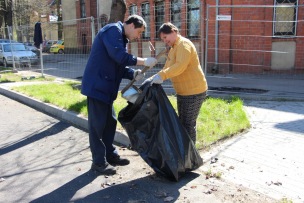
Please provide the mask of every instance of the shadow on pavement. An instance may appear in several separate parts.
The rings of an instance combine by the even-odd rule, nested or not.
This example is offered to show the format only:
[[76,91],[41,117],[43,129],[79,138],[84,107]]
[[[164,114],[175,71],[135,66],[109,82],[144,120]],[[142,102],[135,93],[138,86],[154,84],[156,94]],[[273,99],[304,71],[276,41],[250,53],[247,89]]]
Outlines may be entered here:
[[297,133],[301,133],[300,134],[304,132],[304,128],[303,123],[304,125],[304,121],[303,119],[301,120],[297,120],[289,122],[283,123],[279,123],[275,125],[275,127],[280,129],[283,130],[288,131],[292,131]]
[[141,178],[115,185],[113,183],[111,186],[105,185],[104,188],[102,186],[98,185],[101,189],[101,190],[83,197],[73,198],[77,191],[89,184],[97,177],[92,171],[88,171],[80,176],[65,184],[52,192],[34,200],[30,203],[51,202],[49,203],[58,202],[84,202],[88,203],[103,202],[111,203],[124,202],[147,202],[151,203],[156,202],[163,202],[164,198],[171,198],[173,203],[180,195],[179,189],[191,181],[200,175],[192,172],[188,173],[178,182],[173,182],[166,179],[157,175],[151,175]]
[[29,135],[28,137],[22,138],[19,142],[15,143],[12,145],[7,146],[0,149],[0,155],[3,155],[23,147],[34,142],[35,142],[48,136],[56,135],[57,133],[61,132],[70,126],[68,123],[61,121],[57,123],[45,130],[36,134]]
[[43,203],[51,202],[49,203],[58,202],[69,202],[70,200],[75,194],[78,190],[84,187],[90,183],[97,177],[94,173],[90,172],[85,172],[87,173],[83,173],[83,174],[67,183],[55,190],[50,193],[40,197],[30,202],[34,203],[38,203],[45,202]]

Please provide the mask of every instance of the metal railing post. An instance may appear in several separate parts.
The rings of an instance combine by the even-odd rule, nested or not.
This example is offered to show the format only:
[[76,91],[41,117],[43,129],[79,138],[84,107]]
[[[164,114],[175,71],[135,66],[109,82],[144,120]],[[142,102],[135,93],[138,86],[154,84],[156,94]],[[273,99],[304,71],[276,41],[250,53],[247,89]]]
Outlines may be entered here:
[[209,4],[207,5],[206,18],[206,35],[205,39],[206,37],[205,48],[205,68],[204,66],[205,70],[206,75],[207,73],[207,65],[208,57],[207,59],[208,53],[208,34],[209,18]]
[[43,62],[42,49],[42,44],[40,44],[40,51],[39,49],[40,56],[41,68],[41,72],[43,78],[44,76],[44,69]]
[[13,65],[13,71],[16,71],[15,61],[15,57],[14,56],[12,44],[11,39],[12,41],[11,37],[12,35],[11,30],[11,26],[7,26],[8,33],[9,37],[10,45],[12,55]]
[[[200,33],[201,37],[201,64],[204,64],[204,20],[205,22],[204,15],[204,8],[203,4],[204,6],[203,2],[199,3],[201,4],[200,9],[201,9],[200,12],[202,16],[202,18],[200,18],[200,25],[201,35]],[[204,67],[202,67],[202,68],[204,72]],[[206,72],[205,73],[206,75]]]
[[95,38],[95,31],[94,18],[95,17],[91,16],[91,26],[92,40],[92,45],[93,43],[93,42]]

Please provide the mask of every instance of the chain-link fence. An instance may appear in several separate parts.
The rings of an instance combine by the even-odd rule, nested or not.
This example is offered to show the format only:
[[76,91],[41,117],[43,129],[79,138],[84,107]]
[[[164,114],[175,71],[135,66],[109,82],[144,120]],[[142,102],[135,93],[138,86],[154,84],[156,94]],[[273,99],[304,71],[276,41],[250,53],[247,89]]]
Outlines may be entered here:
[[276,1],[273,5],[206,5],[205,55],[204,68],[207,75],[209,86],[209,92],[218,93],[223,92],[238,95],[246,93],[250,94],[254,94],[259,98],[267,96],[269,91],[275,92],[274,98],[283,96],[288,97],[293,94],[300,98],[304,98],[304,92],[300,90],[303,85],[304,73],[304,60],[303,56],[304,50],[304,35],[303,24],[304,9],[303,5],[298,5],[296,1]]
[[299,73],[304,73],[304,64],[302,58],[303,50],[303,31],[297,32],[297,28],[302,28],[304,25],[304,21],[298,18],[298,14],[303,16],[304,11],[303,6],[290,3],[282,5],[279,4],[271,6],[259,5],[212,6],[208,5],[206,13],[207,17],[206,30],[206,53],[205,68],[208,73],[233,74],[270,74],[275,75],[282,74],[292,76]]
[[[157,31],[162,23],[170,21],[178,27],[181,35],[190,39],[194,44],[196,48],[211,91],[229,90],[230,87],[237,87],[242,90],[250,89],[257,89],[254,93],[258,94],[268,89],[257,85],[256,79],[268,80],[276,87],[275,78],[291,78],[296,79],[291,83],[298,84],[304,77],[304,33],[303,26],[304,12],[303,5],[298,5],[297,1],[290,0],[286,1],[277,1],[272,5],[214,5],[202,4],[199,0],[187,1],[175,0],[168,4],[163,1],[157,1],[153,5],[146,2],[140,5],[131,5],[127,14],[140,14],[146,21],[148,26],[141,39],[128,43],[129,53],[142,57],[154,57],[166,47],[157,35]],[[81,79],[86,64],[90,53],[92,42],[98,30],[106,24],[106,18],[95,19],[91,18],[85,18],[59,22],[41,22],[42,31],[44,42],[42,46],[42,56],[37,50],[33,49],[42,60],[32,64],[28,67],[17,67],[21,70],[30,70],[59,77],[74,79]],[[21,42],[33,42],[34,30],[34,25],[24,25],[13,28],[12,39]],[[146,73],[146,78],[158,72],[163,66],[166,59],[162,57],[157,65]],[[7,28],[1,28],[0,32],[1,38],[7,38],[8,34]],[[167,90],[172,90],[171,82],[167,80],[163,85]],[[129,81],[123,80],[121,86],[124,87]],[[236,76],[240,80],[228,80]],[[150,43],[154,46],[156,50],[150,49]],[[233,93],[238,94],[238,90]],[[251,83],[248,78],[252,79]]]

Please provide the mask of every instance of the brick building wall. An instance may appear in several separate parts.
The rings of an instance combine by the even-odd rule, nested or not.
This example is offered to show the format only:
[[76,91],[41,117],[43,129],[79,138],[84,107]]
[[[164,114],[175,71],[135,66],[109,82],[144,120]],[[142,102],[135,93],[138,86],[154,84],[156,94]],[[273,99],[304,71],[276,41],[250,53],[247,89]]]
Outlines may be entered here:
[[[218,62],[215,58],[215,53],[212,49],[208,51],[208,62],[215,62],[208,65],[208,71],[216,70],[220,73],[263,73],[271,71],[274,72],[303,72],[304,65],[303,54],[304,49],[302,37],[273,37],[273,24],[274,8],[273,10],[274,1],[252,0],[245,1],[241,0],[219,0],[219,5],[229,5],[233,6],[240,5],[255,5],[258,7],[242,8],[219,8],[218,14],[223,15],[228,15],[232,17],[232,21],[218,21]],[[295,43],[295,55],[289,56],[289,60],[295,60],[293,67],[277,68],[272,58],[279,50],[272,48],[278,42],[285,42],[287,47],[291,43]],[[215,44],[215,8],[210,8],[209,12],[208,41],[208,47],[216,49]],[[296,36],[303,36],[304,28],[302,20],[304,19],[304,11],[303,7],[298,7],[298,21],[297,25]],[[211,0],[206,0],[204,5],[215,5],[215,1]],[[299,0],[298,5],[304,4],[304,0]],[[265,8],[258,8],[259,5],[265,5]],[[281,56],[285,57],[283,48]]]
[[[81,52],[85,54],[88,53],[91,47],[92,41],[92,36],[91,21],[89,18],[92,16],[95,20],[97,17],[97,0],[85,0],[85,5],[86,19],[77,21],[77,39],[78,43],[82,48]],[[76,3],[76,13],[77,19],[81,18],[81,1],[77,0],[79,1],[74,2]]]
[[[208,31],[208,53],[207,58],[208,63],[207,68],[208,72],[212,72],[214,68],[220,73],[254,73],[277,72],[289,72],[294,71],[299,72],[303,72],[304,68],[304,59],[303,55],[304,49],[303,42],[304,26],[302,21],[304,20],[304,7],[298,7],[296,36],[287,38],[278,36],[273,38],[274,4],[274,0],[233,0],[219,0],[219,5],[227,5],[234,6],[238,5],[253,6],[249,8],[235,8],[229,7],[223,8],[219,8],[218,15],[228,15],[232,17],[232,21],[218,21],[218,49],[216,49],[215,44],[216,37],[215,33],[216,17],[215,8],[210,8],[209,12]],[[154,20],[155,18],[153,9],[155,4],[153,0],[131,0],[126,2],[128,8],[132,5],[137,5],[138,14],[141,15],[140,10],[142,3],[150,2],[150,12],[152,15],[150,19],[151,33],[151,40],[156,46],[160,43],[156,36],[155,24]],[[203,18],[201,18],[202,30],[206,30],[206,21],[205,23],[207,5],[215,5],[216,1],[212,0],[201,0],[201,10]],[[205,32],[199,38],[191,39],[195,44],[199,53],[204,54],[206,40],[202,44],[198,41],[206,39]],[[165,21],[170,21],[170,6],[171,0],[164,0],[165,4]],[[182,23],[180,31],[182,35],[187,37],[187,23]],[[186,22],[186,14],[187,10],[185,5],[183,5],[181,17],[182,17],[182,22]],[[280,67],[280,61],[284,62],[285,57],[291,62],[285,67]],[[295,51],[289,53],[289,50],[284,48],[284,44],[287,46],[295,46]],[[298,0],[298,5],[304,5],[304,0]],[[283,58],[277,62],[273,59],[279,59]],[[261,5],[266,8],[260,8]]]

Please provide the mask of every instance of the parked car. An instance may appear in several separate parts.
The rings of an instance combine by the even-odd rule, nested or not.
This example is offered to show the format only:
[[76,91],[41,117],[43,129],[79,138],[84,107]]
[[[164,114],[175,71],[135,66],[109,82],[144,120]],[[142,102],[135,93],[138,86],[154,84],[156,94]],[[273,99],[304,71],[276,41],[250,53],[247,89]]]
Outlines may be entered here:
[[16,43],[18,42],[14,40],[4,39],[0,39],[0,43]]
[[3,67],[7,67],[13,64],[13,57],[16,64],[21,64],[19,65],[26,64],[37,64],[38,62],[38,56],[33,52],[27,49],[25,45],[22,43],[0,43],[0,63],[1,63],[5,66]]
[[27,49],[33,52],[39,57],[40,55],[40,50],[35,47],[37,46],[34,46],[34,43],[28,42],[26,42],[22,43],[25,45]]
[[50,49],[50,53],[59,54],[64,54],[64,40],[59,40],[56,44],[52,45]]
[[50,51],[51,46],[57,43],[57,40],[47,40],[43,42],[42,48],[42,52],[44,52],[49,53]]

